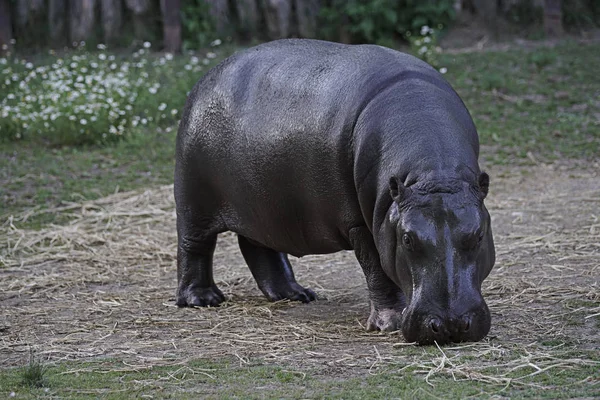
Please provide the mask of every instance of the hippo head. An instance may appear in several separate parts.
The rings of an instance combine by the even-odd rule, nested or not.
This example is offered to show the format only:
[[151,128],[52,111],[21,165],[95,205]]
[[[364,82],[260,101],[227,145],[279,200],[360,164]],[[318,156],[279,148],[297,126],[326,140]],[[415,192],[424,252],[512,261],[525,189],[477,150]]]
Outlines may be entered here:
[[386,235],[378,241],[383,241],[388,254],[382,254],[382,265],[386,273],[402,290],[405,295],[407,304],[402,316],[402,332],[407,341],[421,344],[472,341],[477,341],[485,337],[490,328],[490,314],[481,292],[481,284],[492,269],[495,259],[495,253],[489,214],[483,202],[488,192],[489,175],[482,173],[472,182],[455,179],[430,180],[406,186],[396,178],[391,179],[389,185],[393,201],[380,232]]

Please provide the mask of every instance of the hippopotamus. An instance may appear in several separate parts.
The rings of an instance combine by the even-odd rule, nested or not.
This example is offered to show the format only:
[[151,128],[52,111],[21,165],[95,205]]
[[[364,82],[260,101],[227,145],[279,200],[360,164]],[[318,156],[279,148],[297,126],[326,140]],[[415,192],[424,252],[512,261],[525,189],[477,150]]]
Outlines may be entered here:
[[401,331],[407,341],[428,344],[481,340],[490,330],[491,316],[481,292],[482,283],[496,262],[490,216],[484,204],[489,186],[489,176],[479,167],[479,138],[471,116],[456,92],[437,70],[413,56],[375,45],[349,45],[315,40],[287,39],[263,44],[237,52],[206,73],[189,92],[176,139],[176,161],[174,185],[178,233],[176,305],[181,306],[217,306],[226,299],[214,282],[212,260],[218,233],[229,231],[236,233],[242,254],[261,292],[271,301],[286,299],[307,302],[317,299],[314,291],[297,283],[288,257],[353,250],[366,278],[371,310],[366,325],[368,330]]

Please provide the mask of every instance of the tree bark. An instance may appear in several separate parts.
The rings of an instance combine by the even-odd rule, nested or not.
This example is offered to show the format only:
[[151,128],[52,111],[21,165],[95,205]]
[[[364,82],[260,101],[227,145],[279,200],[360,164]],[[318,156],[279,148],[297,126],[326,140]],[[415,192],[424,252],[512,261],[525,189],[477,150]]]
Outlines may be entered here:
[[3,48],[5,45],[8,46],[12,37],[12,25],[10,9],[10,0],[0,0],[0,54],[4,54],[6,52]]
[[292,8],[291,0],[263,0],[263,8],[267,29],[267,33],[270,40],[279,39],[288,37],[290,33],[290,24]]
[[103,39],[106,44],[114,44],[120,33],[122,25],[122,0],[101,0],[101,20],[103,32]]
[[96,0],[80,0],[76,1],[70,1],[70,38],[71,42],[78,42],[86,40],[94,33]]
[[150,32],[151,30],[147,23],[148,17],[151,7],[150,0],[126,0],[126,4],[128,8],[132,11],[133,15],[134,31],[135,38],[139,40],[148,40],[151,36]]
[[17,0],[13,2],[15,8],[14,19],[15,38],[22,44],[26,46],[37,46],[45,42],[47,34],[45,30],[44,0]]
[[67,40],[67,7],[66,0],[49,0],[48,7],[48,20],[50,43],[51,47],[57,48],[63,46]]
[[298,32],[301,37],[310,38],[314,38],[317,34],[317,20],[321,4],[321,0],[294,0],[297,20]]
[[473,2],[477,12],[482,18],[489,31],[494,39],[498,38],[498,23],[497,6],[498,8],[497,0],[474,0]]
[[238,27],[241,33],[246,36],[247,40],[257,35],[260,18],[260,11],[256,0],[236,0],[235,2],[238,19]]
[[217,33],[221,35],[225,35],[230,34],[233,30],[231,26],[231,16],[229,8],[228,0],[205,0],[208,5],[210,9],[210,13],[214,20],[216,24],[216,29]]
[[544,31],[547,36],[562,36],[564,33],[564,29],[562,23],[562,0],[545,0],[543,5],[544,9]]
[[16,25],[19,27],[23,27],[27,28],[33,23],[37,15],[43,11],[44,7],[44,0],[17,0],[14,2],[16,5]]
[[181,51],[181,25],[180,4],[180,0],[161,0],[161,8],[163,19],[163,28],[164,50],[171,53],[177,53]]

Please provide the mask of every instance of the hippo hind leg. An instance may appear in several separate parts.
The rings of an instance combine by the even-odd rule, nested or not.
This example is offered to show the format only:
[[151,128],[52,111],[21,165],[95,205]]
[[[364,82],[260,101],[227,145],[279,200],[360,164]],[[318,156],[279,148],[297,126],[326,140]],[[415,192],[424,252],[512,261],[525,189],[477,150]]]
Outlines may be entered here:
[[277,252],[271,249],[260,246],[254,243],[244,236],[238,235],[238,240],[241,251],[247,264],[260,289],[267,298],[271,301],[275,301],[286,299],[307,303],[316,299],[315,293],[310,289],[303,287],[296,282],[290,262],[286,253]]

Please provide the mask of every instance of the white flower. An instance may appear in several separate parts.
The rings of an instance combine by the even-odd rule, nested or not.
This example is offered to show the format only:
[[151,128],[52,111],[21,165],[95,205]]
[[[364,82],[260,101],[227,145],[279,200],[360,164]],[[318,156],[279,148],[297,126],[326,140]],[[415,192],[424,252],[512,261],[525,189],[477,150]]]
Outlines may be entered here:
[[161,111],[165,110],[167,108],[167,104],[166,103],[162,103],[158,106],[158,110]]
[[7,99],[11,100],[15,99],[15,95],[13,93],[9,93],[7,96]]
[[445,67],[443,67],[439,69],[440,73],[445,74],[447,73],[447,68]]
[[31,69],[33,68],[33,64],[31,62],[27,62],[25,65],[25,66],[27,69]]
[[423,39],[424,43],[430,43],[431,41],[431,37],[428,36]]
[[69,118],[69,120],[74,121],[76,120],[76,117],[74,115],[70,115]]
[[424,25],[423,27],[422,25],[420,32],[421,36],[425,36],[426,35],[430,32],[430,28],[426,25]]
[[106,49],[106,45],[102,44],[99,44],[95,47],[98,47],[96,48],[100,50],[104,50]]
[[90,67],[95,69],[96,67],[97,69],[98,65],[96,62],[92,62],[91,64],[90,62]]
[[140,122],[144,125],[146,125],[148,121],[146,118],[142,118]]
[[192,70],[192,65],[188,64],[187,63],[184,67],[185,69],[189,71],[190,70]]
[[166,60],[170,61],[173,60],[173,54],[169,53],[168,52],[165,56]]
[[209,46],[213,46],[213,47],[221,45],[222,42],[221,39],[217,39],[215,40],[209,44],[211,45]]
[[17,44],[16,43],[16,39],[12,38],[14,39],[10,39],[9,43],[13,45]]
[[147,41],[143,43],[143,47],[145,48],[149,48],[151,47],[151,43]]
[[418,51],[419,54],[421,55],[426,53],[427,52],[427,48],[426,46],[422,46]]
[[72,62],[70,65],[70,67],[74,69],[75,68],[76,68],[78,64],[76,62]]
[[98,55],[98,58],[101,60],[106,60],[107,57],[106,54],[102,53]]
[[8,50],[8,46],[7,44],[3,44],[2,46],[2,50],[4,50],[4,51]]
[[82,125],[86,125],[87,124],[87,120],[82,118],[80,121],[81,126]]
[[176,109],[172,109],[171,111],[171,115],[175,116],[178,112],[178,110]]
[[147,90],[152,94],[156,94],[157,92],[157,88],[153,86],[154,87],[151,87]]
[[208,52],[206,55],[207,58],[212,59],[216,57],[216,54],[212,52]]

